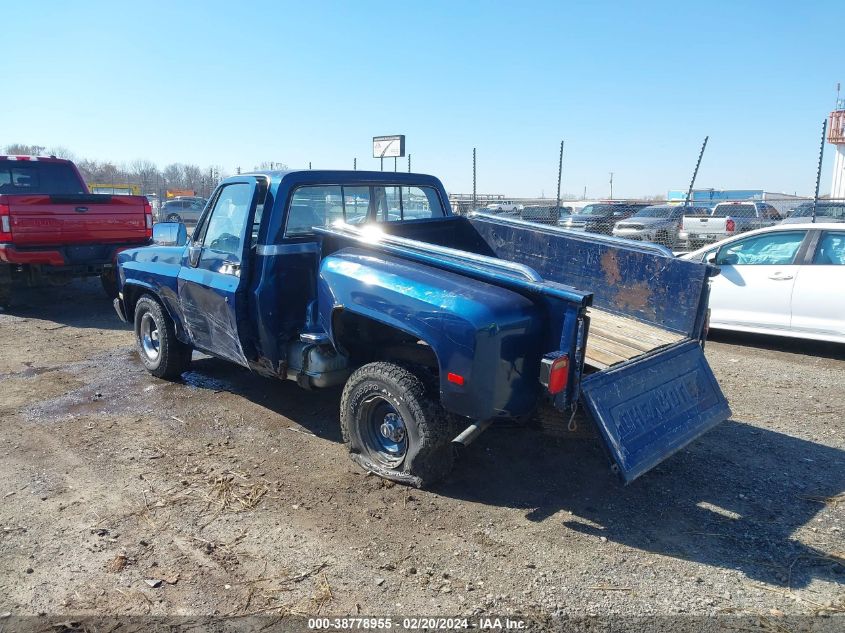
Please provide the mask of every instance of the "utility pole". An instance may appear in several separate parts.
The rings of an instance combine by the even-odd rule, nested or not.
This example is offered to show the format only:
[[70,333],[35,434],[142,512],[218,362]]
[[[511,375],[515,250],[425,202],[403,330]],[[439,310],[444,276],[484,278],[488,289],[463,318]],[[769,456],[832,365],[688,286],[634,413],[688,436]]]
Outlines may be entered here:
[[610,200],[613,200],[613,182],[614,172],[610,172],[610,177],[609,181],[610,187]]
[[823,122],[820,149],[818,163],[814,198],[813,205],[812,222],[815,223],[816,219],[817,206],[819,195],[820,180],[824,150],[827,121],[826,117]]
[[357,157],[355,158],[353,158],[353,170],[357,170]]
[[394,172],[396,173],[398,170],[398,157],[394,157]]
[[312,164],[310,160],[309,163],[308,169],[311,170],[312,168]]
[[409,152],[408,157],[408,173],[411,173],[411,155]]

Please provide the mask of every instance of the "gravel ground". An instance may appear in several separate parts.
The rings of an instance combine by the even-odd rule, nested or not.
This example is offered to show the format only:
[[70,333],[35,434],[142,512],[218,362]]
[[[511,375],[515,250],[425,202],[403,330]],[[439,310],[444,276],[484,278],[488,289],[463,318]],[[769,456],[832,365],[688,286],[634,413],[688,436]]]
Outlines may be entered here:
[[543,622],[555,617],[747,614],[759,622],[780,616],[823,614],[836,618],[845,611],[845,445],[842,410],[845,393],[845,348],[726,334],[707,343],[707,355],[734,411],[734,417],[626,488],[610,472],[601,447],[590,437],[561,438],[516,428],[492,428],[465,452],[449,479],[432,491],[411,490],[362,473],[346,456],[338,428],[338,392],[304,392],[291,383],[263,379],[225,362],[198,356],[181,383],[168,383],[149,376],[138,361],[130,330],[117,320],[96,282],[24,293],[10,313],[0,313],[0,526],[0,613],[61,615],[426,614],[517,614]]

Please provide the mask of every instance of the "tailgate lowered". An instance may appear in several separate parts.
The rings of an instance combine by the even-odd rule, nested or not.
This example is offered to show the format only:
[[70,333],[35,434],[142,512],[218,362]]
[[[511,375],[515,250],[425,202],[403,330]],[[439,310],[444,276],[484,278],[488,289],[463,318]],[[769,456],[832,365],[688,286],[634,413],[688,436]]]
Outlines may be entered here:
[[584,379],[581,388],[583,400],[596,423],[623,480],[628,483],[649,470],[732,414],[698,343],[690,340],[664,350],[592,375]]

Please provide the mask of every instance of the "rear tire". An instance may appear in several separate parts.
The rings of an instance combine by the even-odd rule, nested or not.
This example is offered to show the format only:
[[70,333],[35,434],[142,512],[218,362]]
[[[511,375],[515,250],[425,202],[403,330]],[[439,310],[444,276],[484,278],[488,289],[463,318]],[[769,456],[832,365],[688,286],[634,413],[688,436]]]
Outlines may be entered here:
[[365,365],[354,372],[345,385],[341,401],[341,430],[352,459],[365,469],[388,479],[420,488],[428,486],[443,478],[452,469],[454,458],[451,442],[454,436],[454,427],[449,416],[437,401],[427,395],[424,381],[403,367],[387,362],[376,362]]
[[144,366],[154,376],[165,379],[176,379],[190,366],[192,349],[177,339],[173,322],[163,309],[160,303],[150,295],[144,295],[136,302],[134,317],[134,327],[138,352]]
[[111,300],[118,296],[118,290],[116,268],[110,268],[108,269],[104,269],[100,276],[102,286],[105,293]]
[[10,266],[0,265],[0,310],[5,310],[9,308],[11,304],[12,287],[11,272]]

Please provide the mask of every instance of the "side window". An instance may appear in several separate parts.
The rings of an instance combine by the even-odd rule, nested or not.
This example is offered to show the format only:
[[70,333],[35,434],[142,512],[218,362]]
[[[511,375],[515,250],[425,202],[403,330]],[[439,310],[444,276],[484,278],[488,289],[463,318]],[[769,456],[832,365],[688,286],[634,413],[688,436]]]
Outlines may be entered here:
[[718,252],[715,263],[719,265],[787,265],[791,264],[806,234],[806,231],[791,231],[789,232],[773,232],[747,238],[721,248]]
[[407,220],[440,217],[444,215],[443,209],[438,196],[435,190],[429,187],[406,187],[401,187],[403,211],[403,219]]
[[402,211],[400,193],[400,187],[394,186],[374,187],[374,197],[376,205],[376,220],[379,222],[385,222],[398,221],[402,219]]
[[202,241],[204,247],[200,262],[211,259],[218,259],[221,254],[234,263],[239,263],[243,248],[242,239],[252,200],[253,185],[249,183],[234,183],[224,187],[218,196],[209,218]]
[[313,234],[312,227],[317,226],[326,226],[339,219],[343,220],[343,203],[342,190],[340,186],[305,186],[297,189],[293,194],[288,211],[286,230],[286,237],[293,237]]
[[845,232],[825,232],[822,236],[817,246],[813,260],[813,264],[818,265],[845,265]]
[[344,204],[345,214],[345,221],[350,224],[356,225],[366,223],[370,205],[370,187],[366,186],[358,187],[343,187]]

